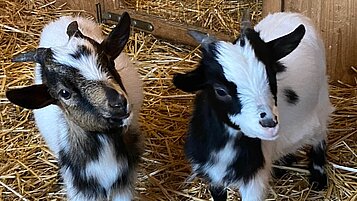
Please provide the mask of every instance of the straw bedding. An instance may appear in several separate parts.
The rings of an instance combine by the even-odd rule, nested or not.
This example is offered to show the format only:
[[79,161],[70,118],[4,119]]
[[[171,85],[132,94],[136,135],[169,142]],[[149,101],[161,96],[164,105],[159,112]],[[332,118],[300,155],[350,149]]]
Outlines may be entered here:
[[[65,192],[58,173],[57,162],[44,143],[35,127],[31,111],[13,105],[5,98],[5,91],[9,88],[31,85],[33,76],[33,65],[29,63],[17,64],[11,63],[10,59],[13,55],[36,47],[42,27],[49,21],[62,15],[77,14],[88,15],[84,12],[73,11],[61,6],[54,6],[55,1],[0,0],[0,36],[1,40],[0,97],[0,196],[0,200],[64,200]],[[199,59],[199,49],[170,43],[158,39],[148,34],[134,31],[125,51],[135,60],[144,83],[145,97],[141,118],[142,127],[145,137],[145,150],[139,170],[136,200],[208,200],[210,197],[204,181],[200,179],[189,180],[190,168],[182,153],[185,133],[192,108],[193,95],[180,92],[171,85],[171,78],[173,73],[186,71],[193,68]],[[329,187],[323,192],[314,192],[309,188],[306,169],[307,161],[305,150],[301,150],[298,154],[302,160],[293,167],[280,167],[288,169],[288,174],[278,180],[273,180],[268,200],[357,200],[357,87],[343,84],[334,85],[330,84],[331,100],[336,108],[331,120],[328,147],[328,161]],[[261,17],[261,1],[224,1],[220,0],[204,1],[196,1],[185,7],[189,1],[131,1],[127,0],[125,6],[139,11],[161,16],[168,19],[213,29],[237,36],[239,28],[239,9],[250,7],[254,14],[253,19],[257,22]],[[229,200],[239,200],[237,191],[229,191]],[[109,27],[104,27],[107,32]]]

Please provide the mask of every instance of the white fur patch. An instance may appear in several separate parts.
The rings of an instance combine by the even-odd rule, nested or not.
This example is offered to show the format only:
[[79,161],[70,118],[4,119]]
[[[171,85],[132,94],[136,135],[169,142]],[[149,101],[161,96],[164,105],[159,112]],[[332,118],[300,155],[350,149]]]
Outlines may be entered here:
[[266,187],[268,183],[269,177],[270,172],[265,169],[261,169],[248,183],[240,185],[240,191],[242,199],[242,200],[247,201],[259,201],[264,200],[265,193]]
[[[90,43],[84,39],[72,37],[68,42],[66,46],[62,47],[56,47],[52,48],[54,55],[54,59],[59,63],[69,66],[73,67],[79,70],[84,77],[89,80],[107,80],[107,76],[101,69],[100,65],[97,61],[97,55],[94,49]],[[75,53],[80,45],[83,45],[93,52],[91,54],[86,56],[82,56],[76,59],[70,55]]]
[[226,176],[227,167],[232,163],[236,156],[236,151],[234,148],[234,140],[229,140],[231,141],[228,141],[224,148],[217,152],[212,152],[210,158],[211,156],[210,162],[213,162],[213,164],[208,164],[204,166],[203,171],[209,176],[213,183],[217,183],[218,184],[222,182],[224,177]]
[[[123,120],[123,125],[124,127],[128,127],[132,121],[134,114],[135,113],[131,112],[130,113],[129,117]],[[129,108],[129,104],[128,107],[126,108]],[[129,109],[128,110],[129,112]]]
[[[99,156],[98,160],[93,161],[89,162],[85,169],[86,176],[96,178],[101,186],[102,186],[106,189],[109,189],[117,179],[119,175],[123,172],[123,170],[128,168],[128,166],[127,161],[118,161],[115,155],[115,153],[113,145],[106,139],[102,137],[100,139],[102,143],[102,148],[99,154]],[[117,163],[120,162],[120,164]]]
[[278,114],[273,114],[274,101],[271,93],[265,68],[265,65],[256,58],[254,51],[247,40],[246,38],[246,46],[235,45],[225,42],[218,42],[217,49],[219,53],[217,60],[223,68],[224,74],[227,80],[233,82],[237,87],[238,94],[237,95],[242,104],[241,114],[231,115],[229,117],[232,122],[239,126],[246,135],[250,137],[257,137],[262,139],[271,140],[276,139],[278,130],[278,127],[272,128],[265,128],[260,125],[260,112],[259,108],[263,106],[270,109],[266,113],[272,117]]
[[233,128],[227,125],[225,125],[226,130],[229,135],[229,136],[234,137],[236,137],[242,133],[240,131]]
[[78,197],[80,196],[78,191],[73,185],[73,176],[71,170],[65,166],[66,167],[61,167],[61,173],[64,180],[65,186],[66,186],[67,194],[69,199],[72,200],[76,198],[79,198],[75,200],[85,200],[84,197],[81,199]]
[[253,48],[250,46],[249,41],[246,40],[246,45],[242,47],[238,44],[239,45],[234,45],[231,43],[221,41],[217,45],[217,49],[219,53],[217,58],[218,62],[222,65],[225,77],[230,81],[236,84],[238,89],[244,91],[239,91],[245,94],[260,95],[265,92],[269,89],[265,65],[256,58]]
[[115,193],[114,194],[112,200],[113,201],[131,201],[133,196],[131,191],[129,190],[125,190]]

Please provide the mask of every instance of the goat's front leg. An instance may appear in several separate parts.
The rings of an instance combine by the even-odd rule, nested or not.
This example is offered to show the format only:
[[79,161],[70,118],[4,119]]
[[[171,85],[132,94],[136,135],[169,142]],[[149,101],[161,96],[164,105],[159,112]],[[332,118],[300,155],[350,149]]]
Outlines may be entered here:
[[327,186],[328,178],[327,180],[327,175],[325,170],[326,158],[326,143],[324,139],[317,144],[312,146],[310,153],[310,163],[309,167],[310,173],[310,182],[314,189],[317,190],[321,190]]
[[270,169],[266,167],[263,169],[259,170],[257,174],[252,177],[248,182],[245,182],[239,187],[242,199],[242,201],[260,201],[264,200],[266,192],[266,188],[267,188],[270,176]]
[[84,179],[85,178],[78,176],[76,178],[72,171],[69,167],[65,166],[61,168],[61,172],[62,176],[67,192],[68,201],[92,201],[105,200],[105,198],[101,196],[99,192],[103,189],[99,187],[99,186],[94,180],[90,180]]
[[124,189],[113,189],[112,195],[112,199],[110,200],[115,201],[129,201],[133,200],[133,196],[132,191],[128,188]]
[[221,186],[210,186],[210,189],[211,195],[214,201],[226,201],[227,199],[227,189]]

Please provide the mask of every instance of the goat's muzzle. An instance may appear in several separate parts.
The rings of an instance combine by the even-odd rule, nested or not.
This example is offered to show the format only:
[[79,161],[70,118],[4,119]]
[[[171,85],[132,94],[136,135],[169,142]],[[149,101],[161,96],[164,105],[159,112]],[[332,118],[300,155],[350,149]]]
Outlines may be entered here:
[[117,92],[115,89],[108,87],[106,90],[107,102],[107,106],[108,112],[104,115],[103,116],[111,122],[115,123],[116,122],[120,122],[130,117],[130,113],[127,100],[125,96]]

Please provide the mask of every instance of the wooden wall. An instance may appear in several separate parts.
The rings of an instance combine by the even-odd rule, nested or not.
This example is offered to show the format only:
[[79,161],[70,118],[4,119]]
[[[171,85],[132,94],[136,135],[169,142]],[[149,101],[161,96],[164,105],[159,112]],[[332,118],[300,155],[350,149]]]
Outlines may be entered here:
[[[356,84],[355,78],[357,74],[351,70],[351,66],[357,67],[357,0],[263,0],[263,15],[267,15],[270,12],[286,11],[299,12],[311,18],[320,31],[325,43],[326,50],[328,74],[329,74],[331,81],[335,81],[340,80],[345,83]],[[57,0],[57,4],[61,4],[67,2],[68,6],[73,9],[81,9],[87,11],[95,16],[95,3],[101,3],[103,11],[108,11],[115,12],[120,6],[118,2],[122,2],[119,0],[74,0],[70,1],[66,0]]]
[[299,12],[311,18],[320,31],[325,43],[327,60],[328,73],[332,81],[340,80],[346,83],[352,84],[356,84],[355,78],[357,74],[351,70],[351,66],[357,67],[357,0],[263,0],[263,15],[267,15],[270,12],[284,11]]
[[[67,2],[67,6],[72,9],[80,9],[89,12],[92,16],[96,16],[96,3],[100,3],[102,12],[103,14],[109,12],[115,14],[121,14],[124,12],[128,12],[132,18],[132,25],[135,23],[134,27],[141,30],[148,32],[157,37],[177,44],[181,44],[193,46],[197,46],[198,42],[188,35],[188,30],[195,30],[213,35],[220,40],[232,41],[235,39],[230,36],[220,32],[195,26],[191,26],[183,23],[178,23],[167,20],[160,17],[143,13],[138,12],[133,10],[124,9],[124,5],[121,5],[122,0],[89,0],[74,0],[70,1],[62,0],[57,0],[56,3],[60,5]],[[117,19],[115,15],[111,15],[111,17]]]

